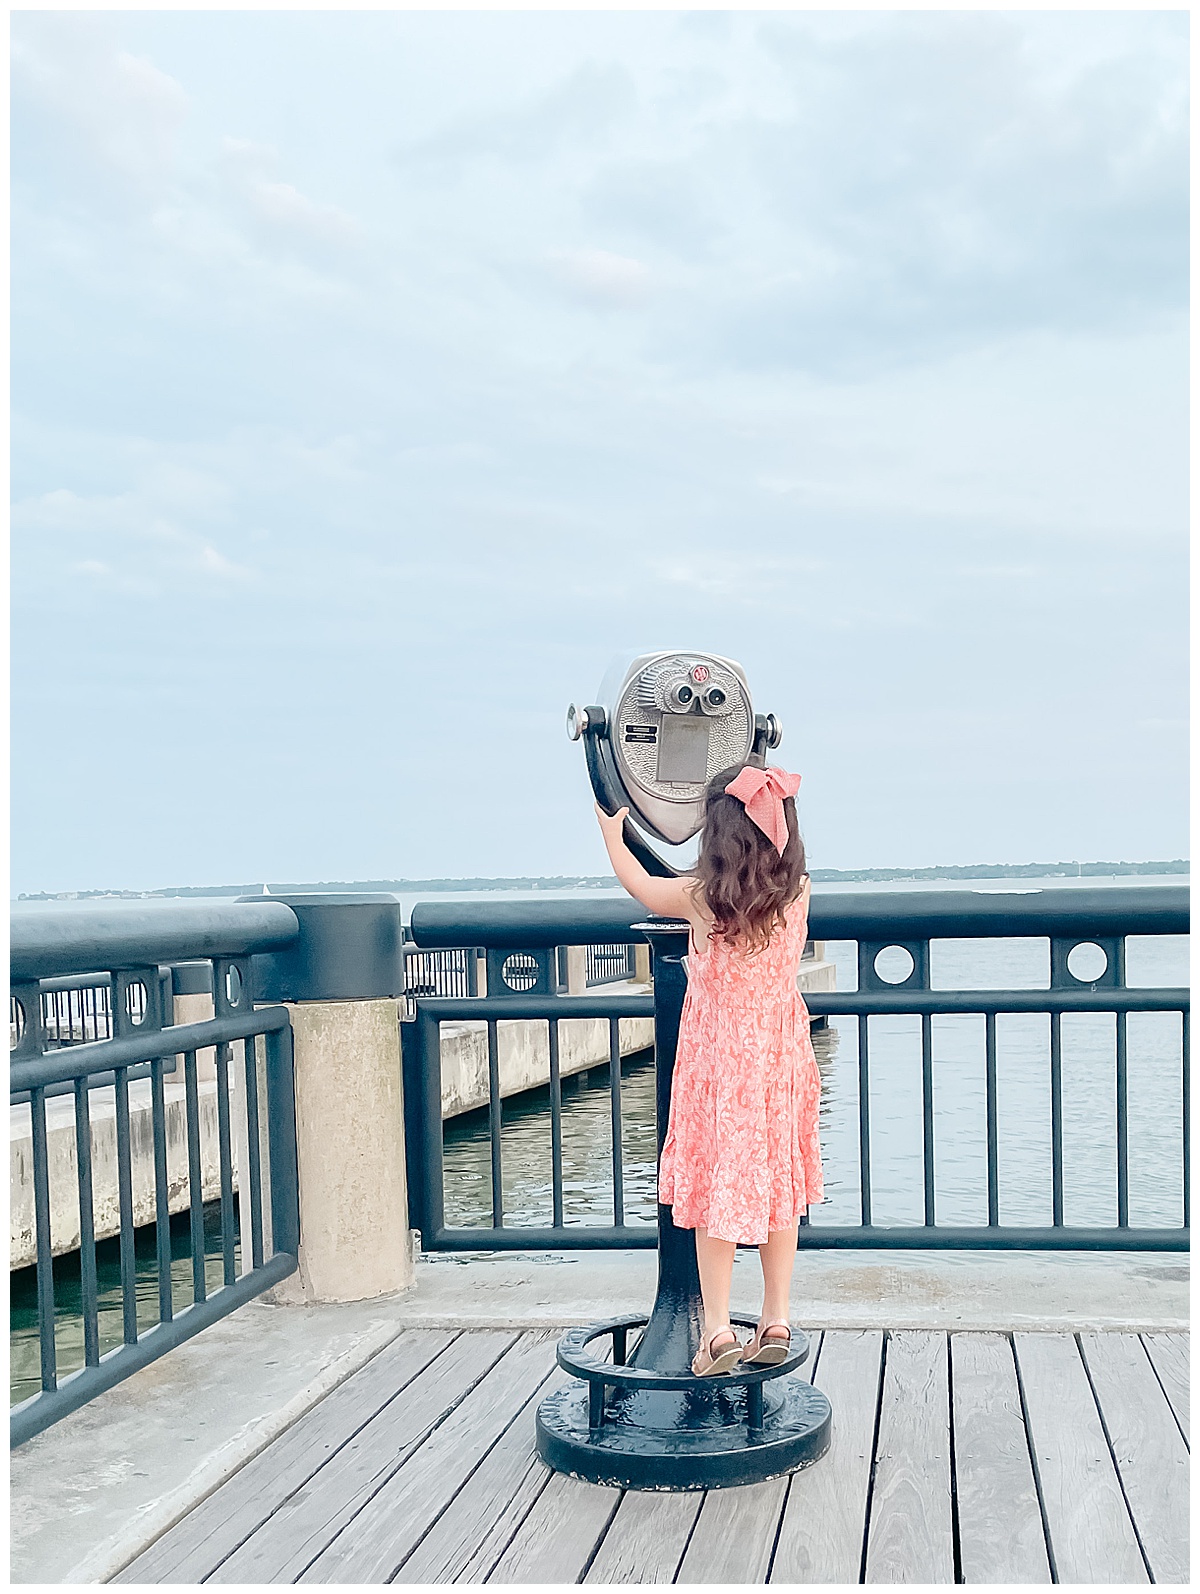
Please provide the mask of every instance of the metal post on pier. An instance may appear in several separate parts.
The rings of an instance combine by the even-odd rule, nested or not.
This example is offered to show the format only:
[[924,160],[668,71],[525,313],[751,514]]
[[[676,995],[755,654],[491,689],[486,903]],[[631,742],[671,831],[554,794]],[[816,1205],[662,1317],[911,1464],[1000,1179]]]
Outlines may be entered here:
[[[579,1380],[554,1391],[540,1404],[536,1424],[538,1454],[550,1467],[592,1482],[637,1489],[677,1491],[750,1484],[815,1463],[829,1448],[832,1410],[827,1397],[806,1380],[790,1376],[808,1356],[809,1341],[799,1329],[793,1332],[791,1355],[777,1366],[739,1368],[730,1374],[698,1379],[689,1363],[699,1345],[702,1313],[694,1231],[675,1227],[670,1207],[658,1206],[658,1292],[650,1315],[615,1318],[568,1332],[559,1343],[558,1363]],[[654,982],[657,1138],[659,1158],[667,1131],[675,1057],[686,984],[687,923],[654,918],[634,926],[651,944]],[[590,1347],[607,1335],[611,1341],[611,1362]],[[626,1357],[628,1337],[640,1330],[635,1347]],[[734,1316],[735,1325],[753,1327],[753,1320]]]

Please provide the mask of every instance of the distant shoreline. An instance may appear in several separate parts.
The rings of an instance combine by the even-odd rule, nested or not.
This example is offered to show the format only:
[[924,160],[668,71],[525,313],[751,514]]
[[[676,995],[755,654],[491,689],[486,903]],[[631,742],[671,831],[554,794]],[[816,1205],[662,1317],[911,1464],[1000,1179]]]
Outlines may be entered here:
[[[28,902],[116,898],[141,900],[158,898],[223,897],[263,893],[279,895],[324,891],[387,892],[467,892],[528,890],[617,889],[616,877],[523,877],[398,879],[345,882],[253,882],[241,885],[162,888],[143,892],[117,889],[51,893],[20,893],[15,901]],[[1064,862],[1054,863],[948,865],[917,868],[878,868],[853,870],[813,869],[814,883],[891,882],[968,879],[1065,878],[1190,874],[1189,859],[1145,862]]]

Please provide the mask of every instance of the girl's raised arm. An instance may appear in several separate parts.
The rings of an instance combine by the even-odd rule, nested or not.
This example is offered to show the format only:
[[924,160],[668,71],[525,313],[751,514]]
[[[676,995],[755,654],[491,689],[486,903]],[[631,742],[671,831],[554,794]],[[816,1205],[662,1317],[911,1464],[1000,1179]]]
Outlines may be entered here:
[[652,876],[632,854],[623,839],[623,822],[629,811],[627,806],[610,817],[596,803],[596,810],[613,870],[622,886],[651,912],[687,918],[692,905],[684,879]]

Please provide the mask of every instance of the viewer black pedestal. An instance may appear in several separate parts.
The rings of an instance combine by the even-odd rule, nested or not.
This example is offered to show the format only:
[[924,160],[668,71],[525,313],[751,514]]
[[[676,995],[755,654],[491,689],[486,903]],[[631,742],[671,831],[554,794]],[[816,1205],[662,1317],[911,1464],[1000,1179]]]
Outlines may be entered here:
[[[809,1354],[808,1337],[794,1330],[791,1356],[779,1365],[701,1379],[691,1374],[690,1363],[701,1340],[701,1300],[693,1231],[675,1228],[670,1208],[659,1205],[658,1290],[651,1315],[615,1318],[567,1333],[558,1347],[558,1364],[584,1382],[561,1387],[541,1402],[536,1423],[538,1455],[551,1467],[592,1482],[649,1490],[689,1490],[745,1484],[778,1476],[818,1460],[829,1447],[832,1409],[826,1396],[807,1382],[790,1376]],[[686,923],[663,919],[641,924],[653,949],[656,1039],[656,1100],[660,1156],[667,1127],[673,1071],[686,978],[683,962],[689,938]],[[604,1335],[611,1339],[612,1361],[604,1360],[589,1347]],[[627,1361],[627,1339],[640,1328],[640,1337]],[[734,1316],[735,1325],[753,1328],[755,1321]]]

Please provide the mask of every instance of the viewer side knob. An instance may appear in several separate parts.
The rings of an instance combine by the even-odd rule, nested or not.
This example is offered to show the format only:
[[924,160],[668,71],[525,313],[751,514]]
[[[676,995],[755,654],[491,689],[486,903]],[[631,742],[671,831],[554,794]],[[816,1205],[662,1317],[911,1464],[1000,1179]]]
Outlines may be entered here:
[[576,741],[589,732],[603,732],[607,722],[607,714],[603,707],[595,705],[580,707],[572,703],[568,708],[566,727],[568,736],[571,741]]

